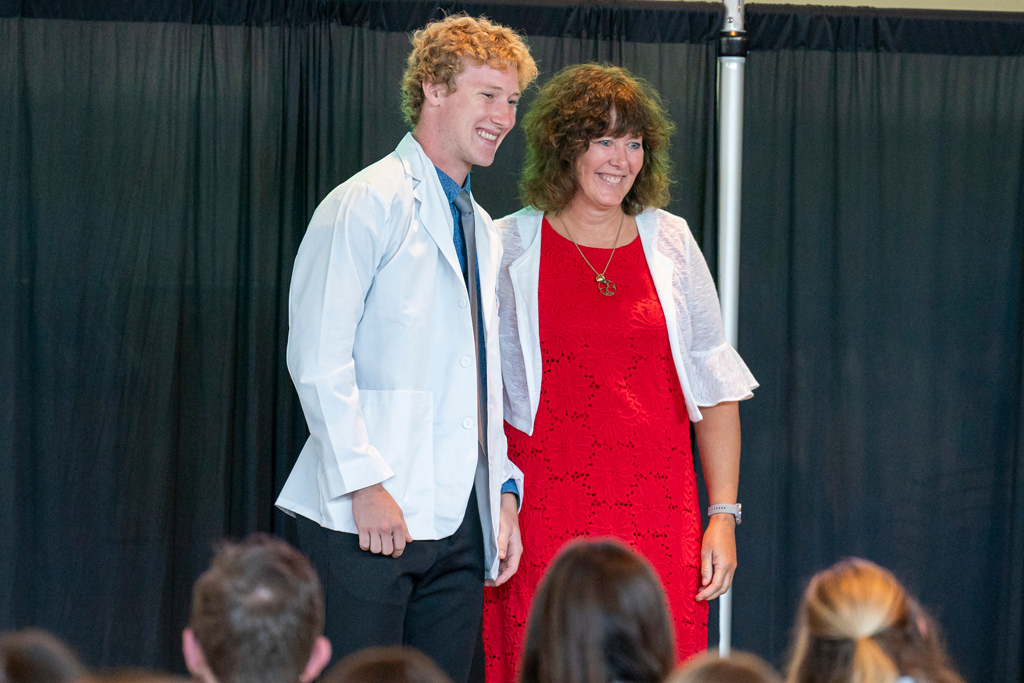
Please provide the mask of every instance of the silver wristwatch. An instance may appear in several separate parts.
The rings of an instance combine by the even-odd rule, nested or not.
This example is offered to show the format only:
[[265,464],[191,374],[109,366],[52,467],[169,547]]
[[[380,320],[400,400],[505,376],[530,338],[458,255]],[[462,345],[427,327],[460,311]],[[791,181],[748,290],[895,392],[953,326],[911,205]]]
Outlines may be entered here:
[[742,504],[737,504],[733,505],[729,504],[717,504],[709,506],[708,510],[708,515],[709,517],[716,514],[730,514],[734,516],[737,525],[741,524],[742,514]]

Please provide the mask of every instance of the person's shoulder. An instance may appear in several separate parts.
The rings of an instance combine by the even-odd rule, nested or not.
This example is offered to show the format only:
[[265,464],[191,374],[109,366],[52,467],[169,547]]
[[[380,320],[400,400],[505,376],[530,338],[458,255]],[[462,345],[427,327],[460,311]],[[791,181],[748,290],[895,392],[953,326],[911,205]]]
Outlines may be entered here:
[[387,208],[397,202],[412,201],[414,184],[397,155],[392,153],[357,172],[332,190],[325,198],[321,205],[338,206],[345,204],[360,204],[362,209],[369,209],[373,204]]
[[544,213],[531,207],[525,207],[515,212],[495,220],[495,225],[501,230],[507,230],[518,231],[520,228],[528,226],[535,222],[539,224],[539,219]]
[[494,223],[501,237],[503,245],[507,253],[517,255],[523,251],[527,245],[532,242],[532,238],[541,223],[543,212],[530,207],[525,207],[513,213],[498,219]]
[[685,219],[662,209],[647,209],[636,217],[640,230],[653,238],[656,250],[678,263],[689,260],[695,241]]
[[365,188],[371,190],[385,199],[397,195],[405,195],[410,193],[414,183],[397,153],[392,153],[366,167],[351,177],[344,185],[350,184],[355,187]]
[[494,220],[488,212],[477,202],[475,205],[478,212],[479,212],[486,222],[493,224]]
[[680,243],[693,238],[686,219],[662,209],[647,209],[637,216],[637,221],[647,225],[649,230],[656,230],[659,241],[668,240],[674,243]]
[[318,205],[306,230],[331,229],[344,225],[353,228],[361,224],[383,224],[395,211],[402,212],[402,204],[413,204],[413,183],[406,173],[400,159],[393,153],[364,168],[331,190]]
[[657,209],[648,209],[641,213],[640,216],[652,222],[661,230],[673,232],[689,233],[689,229],[686,219],[659,208]]

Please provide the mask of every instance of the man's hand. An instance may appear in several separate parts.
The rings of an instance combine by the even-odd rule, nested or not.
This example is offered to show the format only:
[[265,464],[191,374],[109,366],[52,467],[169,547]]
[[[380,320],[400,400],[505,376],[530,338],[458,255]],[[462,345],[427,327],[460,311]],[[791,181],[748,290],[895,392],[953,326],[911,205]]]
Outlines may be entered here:
[[484,581],[486,586],[498,587],[512,577],[517,570],[523,549],[518,520],[518,499],[516,495],[509,492],[501,493],[501,499],[499,517],[499,532],[497,540],[499,563],[499,573],[496,579]]
[[359,537],[359,542],[361,549],[398,558],[403,554],[406,544],[413,541],[406,525],[401,509],[390,494],[379,483],[356,491],[352,495],[353,514]]
[[711,515],[708,526],[704,534],[701,555],[701,583],[702,589],[696,596],[696,601],[709,600],[719,597],[730,587],[737,564],[737,558],[735,538],[735,520],[732,515],[722,514]]

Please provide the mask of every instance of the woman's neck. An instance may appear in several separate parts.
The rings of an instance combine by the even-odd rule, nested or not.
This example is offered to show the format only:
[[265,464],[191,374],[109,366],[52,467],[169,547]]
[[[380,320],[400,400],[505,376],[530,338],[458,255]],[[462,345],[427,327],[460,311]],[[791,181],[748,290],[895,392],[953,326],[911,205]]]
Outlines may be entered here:
[[599,208],[586,205],[579,202],[573,202],[563,210],[549,217],[549,221],[558,233],[582,246],[609,249],[631,242],[637,235],[635,220],[629,216],[625,216],[620,206],[609,208]]

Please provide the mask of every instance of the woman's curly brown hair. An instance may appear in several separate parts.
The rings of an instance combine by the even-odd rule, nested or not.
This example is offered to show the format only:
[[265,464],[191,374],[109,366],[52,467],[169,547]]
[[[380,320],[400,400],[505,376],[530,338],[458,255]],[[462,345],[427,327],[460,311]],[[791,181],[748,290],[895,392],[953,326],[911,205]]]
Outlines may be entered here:
[[477,18],[461,13],[431,23],[413,34],[413,49],[408,58],[401,89],[402,98],[401,105],[404,116],[412,129],[417,125],[424,100],[423,84],[430,82],[444,84],[449,94],[455,91],[454,79],[464,68],[463,57],[478,65],[486,65],[502,70],[512,67],[517,70],[519,90],[523,91],[537,77],[538,69],[523,38],[511,29],[483,18]]
[[647,208],[659,208],[668,204],[670,178],[669,139],[674,129],[662,106],[660,97],[651,85],[622,68],[607,65],[586,64],[566,67],[541,88],[523,122],[527,143],[527,156],[520,183],[521,200],[524,204],[546,212],[557,212],[569,205],[579,190],[575,164],[593,140],[606,136],[637,135],[642,138],[644,161],[632,187],[622,202],[622,208],[627,215],[635,215]]

